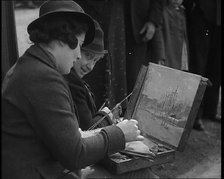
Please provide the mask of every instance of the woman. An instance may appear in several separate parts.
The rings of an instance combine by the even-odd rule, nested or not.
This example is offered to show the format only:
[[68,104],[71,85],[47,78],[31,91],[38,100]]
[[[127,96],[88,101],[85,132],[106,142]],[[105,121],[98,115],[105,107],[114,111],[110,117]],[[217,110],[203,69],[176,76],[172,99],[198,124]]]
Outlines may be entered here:
[[[73,98],[74,104],[77,109],[78,114],[76,115],[79,120],[79,125],[82,130],[87,130],[103,117],[105,116],[104,120],[95,127],[100,127],[110,125],[113,123],[112,120],[113,116],[109,109],[105,107],[101,110],[97,112],[93,94],[90,90],[89,85],[82,79],[84,76],[92,71],[96,63],[101,59],[102,59],[107,52],[104,48],[104,33],[97,21],[95,21],[95,35],[94,39],[92,43],[82,48],[81,53],[82,58],[78,60],[74,63],[70,73],[64,76],[68,82],[71,93]],[[109,112],[110,116],[106,114]]]
[[71,68],[76,60],[81,58],[81,54],[80,50],[81,46],[89,44],[93,39],[95,31],[93,20],[73,1],[48,1],[40,7],[39,18],[30,23],[27,29],[29,34],[30,40],[34,43],[8,72],[5,77],[2,87],[2,178],[7,179],[17,178],[18,179],[63,178],[68,177],[64,171],[67,169],[75,172],[70,177],[75,178],[79,173],[80,169],[88,165],[93,164],[107,155],[118,151],[124,149],[126,142],[138,140],[143,140],[135,120],[125,120],[115,126],[115,125],[103,128],[97,135],[86,138],[82,138],[79,131],[79,127],[69,88],[62,75],[69,73]]

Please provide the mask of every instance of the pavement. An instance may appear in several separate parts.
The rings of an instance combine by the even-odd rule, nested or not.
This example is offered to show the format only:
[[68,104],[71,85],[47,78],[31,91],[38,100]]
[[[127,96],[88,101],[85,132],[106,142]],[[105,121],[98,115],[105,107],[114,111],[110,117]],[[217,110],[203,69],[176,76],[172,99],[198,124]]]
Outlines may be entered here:
[[187,143],[183,152],[176,152],[175,157],[175,162],[152,167],[153,172],[162,178],[221,178],[221,121],[215,122],[208,120],[204,120],[203,123],[204,123],[205,131],[200,131],[192,130],[190,135],[187,141]]

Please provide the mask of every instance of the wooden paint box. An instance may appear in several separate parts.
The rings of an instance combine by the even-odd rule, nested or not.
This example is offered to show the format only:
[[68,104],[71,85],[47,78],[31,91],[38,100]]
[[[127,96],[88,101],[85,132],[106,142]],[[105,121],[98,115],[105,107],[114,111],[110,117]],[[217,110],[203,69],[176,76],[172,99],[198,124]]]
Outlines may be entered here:
[[109,171],[115,174],[121,174],[127,172],[134,171],[139,169],[174,161],[175,157],[175,151],[183,151],[190,133],[204,94],[205,89],[209,83],[209,80],[198,75],[174,69],[164,66],[152,63],[147,66],[142,66],[140,71],[131,97],[130,98],[124,118],[132,119],[131,118],[138,120],[138,126],[145,138],[144,142],[155,155],[154,157],[142,157],[130,155],[122,152],[110,156],[101,162]]

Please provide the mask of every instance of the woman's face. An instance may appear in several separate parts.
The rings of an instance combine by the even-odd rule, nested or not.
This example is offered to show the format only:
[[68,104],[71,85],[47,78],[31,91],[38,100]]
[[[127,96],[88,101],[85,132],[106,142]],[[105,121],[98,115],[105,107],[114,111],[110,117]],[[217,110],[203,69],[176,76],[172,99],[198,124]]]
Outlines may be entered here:
[[81,52],[81,58],[74,62],[73,67],[75,70],[77,74],[80,78],[83,78],[83,76],[91,72],[93,69],[96,63],[97,62],[102,58],[103,58],[104,55],[103,54],[99,54],[91,52],[87,50],[82,49]]
[[83,33],[81,34],[76,36],[78,41],[78,44],[76,48],[75,49],[71,49],[67,44],[63,43],[62,44],[57,50],[56,57],[57,55],[56,59],[57,67],[62,74],[68,74],[73,66],[73,63],[81,58],[81,47],[85,39],[85,33]]
[[178,6],[182,4],[183,0],[170,0],[171,2],[174,6]]

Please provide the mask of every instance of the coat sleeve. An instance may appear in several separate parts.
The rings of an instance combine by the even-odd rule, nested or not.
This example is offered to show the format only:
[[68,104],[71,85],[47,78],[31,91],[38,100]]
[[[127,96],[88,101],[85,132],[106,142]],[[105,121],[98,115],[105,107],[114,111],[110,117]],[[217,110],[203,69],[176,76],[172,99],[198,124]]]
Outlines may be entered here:
[[101,120],[103,121],[98,124],[100,125],[97,125],[97,128],[106,127],[104,126],[112,125],[113,123],[111,119],[107,113],[103,111],[98,111],[94,116],[93,118],[93,122],[92,126],[94,124],[103,118],[105,119]]
[[75,115],[72,111],[71,101],[68,88],[64,79],[61,75],[56,72],[47,73],[42,73],[41,77],[36,78],[28,77],[27,80],[29,80],[26,86],[24,86],[24,94],[28,100],[31,113],[26,115],[30,115],[29,122],[38,137],[47,148],[54,158],[60,162],[64,167],[70,170],[76,170],[99,161],[109,153],[117,152],[125,147],[125,141],[123,132],[116,126],[110,126],[103,129],[100,133],[95,136],[87,138],[81,138],[81,135],[78,129],[79,127],[77,119]]
[[162,28],[160,27],[158,28],[157,28],[155,33],[152,39],[149,43],[149,55],[152,62],[157,63],[158,63],[159,60],[164,60],[164,61],[166,64],[165,53],[164,38],[163,37]]
[[[73,102],[78,114],[80,127],[83,130],[88,130],[89,128],[107,114],[103,113],[96,113],[96,109],[94,100],[89,93],[89,92],[82,83],[82,82],[70,74],[71,75],[65,76],[65,77],[69,85],[70,90],[72,95]],[[97,127],[101,127],[99,128],[112,124],[111,120],[107,118],[109,118],[109,116],[105,118]]]

